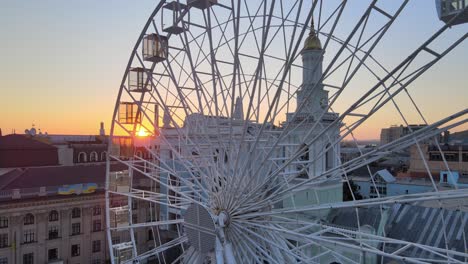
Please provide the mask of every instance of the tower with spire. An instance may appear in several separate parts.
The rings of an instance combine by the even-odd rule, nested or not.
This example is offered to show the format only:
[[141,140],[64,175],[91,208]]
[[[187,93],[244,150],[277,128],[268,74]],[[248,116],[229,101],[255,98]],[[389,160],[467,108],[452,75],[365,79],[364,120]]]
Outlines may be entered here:
[[[339,136],[339,124],[331,128],[324,133],[321,133],[322,129],[328,126],[331,122],[335,120],[337,115],[330,112],[322,113],[328,105],[328,91],[324,90],[322,80],[324,51],[314,26],[314,22],[312,17],[310,32],[305,41],[303,50],[301,51],[303,66],[302,74],[303,78],[301,87],[297,90],[297,107],[295,112],[288,113],[286,119],[286,123],[294,123],[295,128],[289,135],[286,144],[301,149],[306,148],[305,152],[302,158],[313,160],[307,169],[305,174],[303,171],[299,178],[312,178],[321,175],[326,171],[338,165],[340,155],[339,152],[339,143],[335,148],[327,151],[323,154],[324,150],[336,141]],[[299,193],[295,195],[294,202],[296,206],[303,205],[309,205],[312,203],[321,203],[342,201],[342,186],[339,180],[332,180],[317,189],[313,188]],[[301,165],[292,165],[287,170],[294,171],[298,171],[302,170]],[[284,207],[294,206],[289,201],[285,201]],[[314,138],[318,135],[322,135],[313,142],[310,144],[310,139]],[[319,201],[314,200],[314,195],[319,196]],[[298,150],[290,149],[291,154]]]
[[297,94],[297,103],[298,107],[305,102],[305,104],[300,111],[302,113],[316,116],[327,106],[328,98],[328,92],[324,90],[321,80],[323,68],[323,56],[324,52],[319,38],[316,34],[313,17],[312,19],[311,28],[308,37],[306,38],[302,52],[303,72],[303,83]]

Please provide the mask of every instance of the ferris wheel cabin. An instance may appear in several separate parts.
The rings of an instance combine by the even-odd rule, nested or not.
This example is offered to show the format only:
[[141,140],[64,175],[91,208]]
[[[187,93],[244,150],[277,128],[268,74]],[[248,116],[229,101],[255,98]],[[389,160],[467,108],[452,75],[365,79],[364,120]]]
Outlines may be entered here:
[[112,246],[113,250],[114,259],[114,263],[123,263],[132,259],[133,257],[133,246],[132,242],[123,242],[125,243],[120,243]]
[[187,0],[187,4],[190,6],[201,9],[205,9],[213,5],[218,3],[218,1],[216,0]]
[[453,21],[452,21],[451,25],[455,25],[464,23],[468,23],[468,0],[436,0],[436,6],[438,14],[440,20],[448,24],[454,17],[459,16]]
[[141,113],[138,112],[138,104],[137,104],[133,102],[120,102],[120,104],[118,110],[119,111],[118,116],[118,121],[122,124],[137,124],[141,123]]
[[168,56],[168,37],[157,34],[148,34],[143,39],[143,52],[142,52],[144,60],[156,63],[166,60]]
[[[179,34],[188,29],[183,27],[182,22],[183,12],[187,9],[187,5],[182,4],[177,1],[172,1],[163,6],[162,11],[161,19],[161,23],[163,26],[163,31],[172,34]],[[190,13],[187,13],[186,17],[190,17]]]
[[110,183],[109,186],[109,190],[116,192],[130,193],[130,180],[128,171],[119,171],[117,172],[110,172],[109,179]]
[[129,91],[134,92],[147,92],[151,91],[151,83],[149,77],[149,76],[146,72],[145,68],[138,67],[136,68],[132,68],[129,70],[128,83],[128,87]]
[[128,205],[124,205],[126,206],[114,207],[109,208],[110,214],[110,227],[113,228],[125,227],[129,225],[129,209]]

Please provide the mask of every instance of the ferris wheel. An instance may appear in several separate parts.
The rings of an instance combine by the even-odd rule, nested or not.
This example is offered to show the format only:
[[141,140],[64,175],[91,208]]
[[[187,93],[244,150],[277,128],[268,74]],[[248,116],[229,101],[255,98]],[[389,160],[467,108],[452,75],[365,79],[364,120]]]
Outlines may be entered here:
[[[386,37],[399,33],[391,30],[406,14],[408,1],[305,1],[186,0],[158,2],[136,42],[123,76],[113,117],[106,183],[107,232],[112,262],[120,263],[390,263],[467,263],[466,217],[460,228],[464,249],[450,244],[450,228],[446,225],[437,246],[386,234],[383,221],[390,218],[392,205],[413,205],[428,201],[441,204],[450,199],[468,199],[468,192],[456,186],[442,190],[427,163],[424,144],[430,141],[443,156],[439,141],[439,134],[466,125],[468,108],[438,120],[427,118],[412,95],[412,84],[465,40],[467,32],[452,31],[451,26],[459,23],[468,10],[464,7],[455,13],[430,36],[408,46],[416,47],[404,54],[384,54],[394,43]],[[427,192],[386,196],[368,165],[411,147],[419,155],[432,189]],[[341,144],[345,141],[357,147],[356,135],[372,129],[375,119],[399,122],[410,128],[407,135],[345,161],[340,159]],[[349,173],[361,168],[375,192],[375,196],[357,200]],[[330,215],[346,216],[349,226],[330,221]],[[361,217],[370,211],[376,220],[373,225]],[[409,125],[416,122],[425,126],[413,131]],[[440,223],[445,223],[448,215],[439,213]],[[347,201],[343,201],[343,190],[351,195]],[[443,158],[444,170],[450,171],[447,161]]]

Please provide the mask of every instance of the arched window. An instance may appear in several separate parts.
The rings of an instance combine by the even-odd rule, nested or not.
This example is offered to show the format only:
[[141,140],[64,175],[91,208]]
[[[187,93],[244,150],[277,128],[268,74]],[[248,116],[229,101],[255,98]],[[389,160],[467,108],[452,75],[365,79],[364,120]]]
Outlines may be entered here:
[[98,155],[96,151],[94,151],[90,153],[90,162],[97,162],[98,160]]
[[96,216],[101,215],[101,208],[98,204],[97,206],[94,206],[93,209],[93,216]]
[[73,208],[72,211],[72,218],[77,218],[81,217],[81,212],[80,208]]
[[101,155],[101,159],[99,160],[104,161],[105,161],[107,156],[107,152],[106,151],[102,151],[104,152],[101,152],[100,157]]
[[78,163],[85,162],[87,162],[87,156],[85,152],[80,152],[78,155]]
[[300,150],[302,154],[301,153],[300,160],[303,161],[308,161],[309,159],[309,149],[307,145],[303,143],[303,145],[302,143],[300,147],[299,151]]
[[333,147],[330,147],[330,144],[327,144],[326,149],[328,149],[326,153],[325,160],[325,168],[326,170],[330,170],[333,166]]
[[55,210],[54,210],[50,212],[49,215],[49,220],[50,222],[57,221],[58,221],[59,217],[59,215],[57,211]]
[[29,213],[24,217],[24,225],[29,225],[34,224],[34,215]]
[[7,228],[8,226],[8,217],[0,216],[0,228]]
[[154,240],[153,232],[150,228],[148,231],[148,239],[147,240],[149,241]]
[[136,156],[138,157],[143,158],[143,155],[141,150],[139,150],[136,152]]
[[[301,144],[299,150],[298,150],[301,154],[299,157],[299,161],[309,161],[309,148],[305,143]],[[299,175],[297,176],[300,178],[304,178],[304,179],[308,178],[308,169],[303,167],[309,164],[300,164],[296,167],[297,171],[301,171]]]

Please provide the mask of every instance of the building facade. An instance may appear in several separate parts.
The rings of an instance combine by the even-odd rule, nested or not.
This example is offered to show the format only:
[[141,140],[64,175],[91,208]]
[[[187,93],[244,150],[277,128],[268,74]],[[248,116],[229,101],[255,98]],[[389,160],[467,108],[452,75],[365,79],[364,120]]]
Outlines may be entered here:
[[450,144],[440,145],[440,150],[437,145],[431,144],[421,144],[422,158],[417,146],[412,146],[410,152],[410,161],[409,174],[413,177],[427,177],[429,176],[427,171],[429,170],[433,177],[437,179],[439,178],[440,171],[450,170],[455,171],[459,174],[461,179],[468,178],[468,145],[458,144]]
[[423,124],[419,125],[413,124],[415,125],[410,125],[406,126],[400,125],[401,126],[394,125],[390,127],[381,129],[380,140],[380,145],[384,145],[400,138],[418,130],[427,126]]

